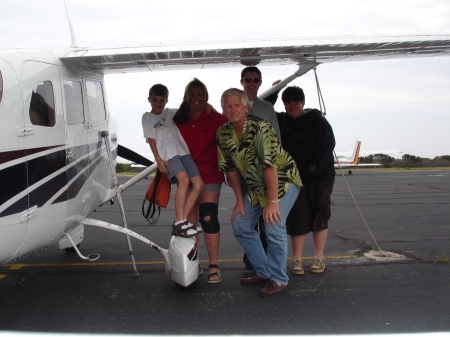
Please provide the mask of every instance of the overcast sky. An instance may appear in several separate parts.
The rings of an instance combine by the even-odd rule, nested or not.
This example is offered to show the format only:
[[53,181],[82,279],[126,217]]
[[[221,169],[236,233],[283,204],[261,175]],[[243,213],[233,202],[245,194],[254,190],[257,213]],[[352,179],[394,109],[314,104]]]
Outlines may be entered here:
[[[233,1],[99,1],[65,0],[79,46],[100,47],[113,47],[133,45],[301,37],[355,35],[360,36],[426,34],[450,34],[450,1],[417,0],[399,1],[392,0],[362,1]],[[450,57],[353,62],[320,65],[317,69],[320,85],[326,106],[327,117],[335,132],[337,151],[351,151],[357,139],[362,141],[362,150],[396,150],[423,157],[450,154]],[[220,111],[219,99],[222,92],[229,87],[240,87],[240,67],[225,69],[110,75],[105,77],[109,109],[119,122],[119,143],[141,153],[150,152],[142,137],[141,114],[150,109],[147,100],[149,86],[162,82],[170,88],[169,107],[179,107],[185,86],[195,75],[206,84],[210,93],[210,103]],[[0,49],[26,47],[65,48],[70,46],[70,35],[63,1],[49,0],[31,1],[0,0]],[[268,88],[275,79],[287,77],[297,70],[296,66],[261,67],[263,78],[261,92]],[[318,107],[314,73],[310,72],[291,83],[305,89],[307,107]],[[285,111],[282,103],[278,102],[274,108],[278,111]]]

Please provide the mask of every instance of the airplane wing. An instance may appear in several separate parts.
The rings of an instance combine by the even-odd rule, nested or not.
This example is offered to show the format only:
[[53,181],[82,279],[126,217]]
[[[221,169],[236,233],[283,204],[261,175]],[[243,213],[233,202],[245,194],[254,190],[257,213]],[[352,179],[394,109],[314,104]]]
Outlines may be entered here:
[[371,163],[369,164],[343,164],[337,165],[339,164],[334,164],[334,167],[337,168],[341,167],[341,168],[358,167],[368,167],[373,166],[371,167],[378,166],[382,166],[382,164]]
[[111,48],[74,48],[59,58],[64,62],[88,70],[94,70],[104,73],[148,72],[169,70],[217,68],[256,65],[274,65],[301,64],[314,62],[321,63],[417,57],[450,56],[450,35],[410,35],[408,36],[382,36],[360,37],[353,36],[304,38],[259,40],[236,42],[209,42],[192,44],[135,46],[131,47]]

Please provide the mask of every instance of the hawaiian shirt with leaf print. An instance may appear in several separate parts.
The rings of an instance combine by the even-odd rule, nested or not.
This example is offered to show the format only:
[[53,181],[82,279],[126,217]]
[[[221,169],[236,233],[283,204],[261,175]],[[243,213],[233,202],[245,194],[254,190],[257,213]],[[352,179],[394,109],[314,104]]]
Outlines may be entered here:
[[281,146],[278,142],[275,131],[269,123],[263,119],[255,116],[247,115],[244,125],[242,134],[239,139],[233,125],[229,122],[222,125],[218,130],[216,135],[216,139],[218,150],[218,161],[219,169],[224,172],[228,172],[239,171],[247,185],[247,192],[250,203],[253,207],[259,203],[262,207],[266,207],[268,200],[266,186],[263,173],[264,168],[271,167],[277,168],[278,178],[278,198],[281,199],[292,184],[300,188],[302,186],[299,172],[293,159]]

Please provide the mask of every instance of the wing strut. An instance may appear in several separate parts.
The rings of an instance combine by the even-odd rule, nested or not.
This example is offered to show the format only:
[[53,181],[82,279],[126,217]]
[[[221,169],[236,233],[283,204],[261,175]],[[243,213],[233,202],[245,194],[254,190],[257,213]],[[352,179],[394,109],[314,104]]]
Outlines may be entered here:
[[[321,91],[320,87],[316,70],[316,67],[314,67],[314,71],[316,82],[318,96],[320,111],[321,111],[323,116],[326,116],[326,109],[325,105]],[[322,103],[323,105],[323,111],[322,108]],[[336,154],[335,155],[336,157]]]
[[[118,201],[120,210],[122,217],[124,228],[128,229],[122,200],[121,193],[118,182],[114,166],[114,161],[112,156],[110,143],[109,138],[109,131],[101,131],[101,137],[105,139],[106,148],[110,165],[111,173],[113,177],[116,194]],[[133,277],[138,277],[139,275],[136,266],[134,257],[131,242],[130,237],[127,233],[127,240],[129,249],[129,253],[131,257],[133,268]]]
[[279,92],[291,82],[298,77],[302,76],[303,75],[321,63],[315,61],[309,60],[302,60],[299,64],[299,68],[295,73],[283,80],[279,83],[278,84],[273,86],[258,96],[261,100],[268,97],[274,93]]

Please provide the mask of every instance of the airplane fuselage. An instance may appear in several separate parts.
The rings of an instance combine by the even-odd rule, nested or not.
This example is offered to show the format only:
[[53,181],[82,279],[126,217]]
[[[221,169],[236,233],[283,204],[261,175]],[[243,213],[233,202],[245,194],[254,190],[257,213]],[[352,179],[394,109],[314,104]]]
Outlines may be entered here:
[[69,50],[51,51],[39,49],[0,51],[0,263],[5,263],[55,243],[69,231],[78,226],[83,219],[104,201],[113,188],[112,176],[101,131],[108,131],[113,152],[115,158],[117,150],[117,123],[109,113],[105,95],[103,75],[97,72],[82,70],[60,60]]

